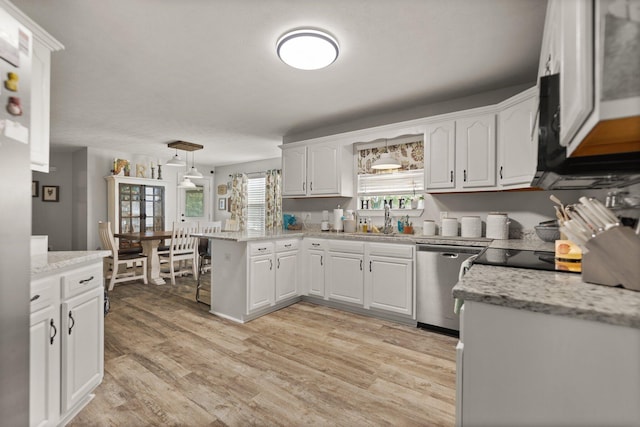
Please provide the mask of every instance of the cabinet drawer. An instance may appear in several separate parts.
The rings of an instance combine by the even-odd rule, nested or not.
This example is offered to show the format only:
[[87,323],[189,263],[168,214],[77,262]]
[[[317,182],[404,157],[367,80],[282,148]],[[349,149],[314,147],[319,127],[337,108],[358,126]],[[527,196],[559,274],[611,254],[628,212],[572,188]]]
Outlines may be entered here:
[[323,239],[322,239],[308,238],[310,239],[305,239],[307,248],[312,249],[322,250],[327,249],[328,244],[327,240]]
[[30,290],[30,313],[33,313],[41,309],[53,304],[59,291],[60,282],[59,279],[59,275],[54,277],[44,278],[32,282]]
[[405,258],[412,259],[414,253],[415,245],[386,244],[382,243],[369,243],[369,254],[377,256],[386,256],[400,258]]
[[66,299],[103,285],[102,274],[102,264],[96,264],[72,271],[62,276],[62,298]]
[[274,249],[273,243],[269,241],[263,241],[261,242],[249,243],[249,253],[251,256],[267,254],[273,253]]
[[356,241],[343,241],[333,240],[329,242],[329,250],[336,252],[356,253],[363,254],[364,252],[364,243]]
[[299,240],[297,239],[290,239],[288,240],[278,240],[275,242],[276,248],[276,252],[282,252],[286,251],[297,250],[299,246]]

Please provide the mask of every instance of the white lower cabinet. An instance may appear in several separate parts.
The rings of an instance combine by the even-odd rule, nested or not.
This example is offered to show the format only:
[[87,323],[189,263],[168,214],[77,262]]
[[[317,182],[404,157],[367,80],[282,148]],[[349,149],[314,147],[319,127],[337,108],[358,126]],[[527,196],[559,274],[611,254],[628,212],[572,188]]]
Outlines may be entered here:
[[102,381],[104,369],[104,320],[102,259],[59,273],[53,273],[31,281],[30,368],[30,426],[51,426],[64,425],[78,413],[91,398],[91,393]]
[[308,282],[307,294],[312,296],[339,303],[349,303],[363,308],[367,310],[371,309],[413,317],[415,312],[415,288],[414,284],[415,270],[415,246],[413,245],[351,241],[347,240],[315,239],[305,239],[306,257],[304,281]]
[[299,240],[289,240],[265,241],[248,244],[248,291],[247,312],[252,313],[271,306],[279,302],[299,296],[298,285],[298,252]]

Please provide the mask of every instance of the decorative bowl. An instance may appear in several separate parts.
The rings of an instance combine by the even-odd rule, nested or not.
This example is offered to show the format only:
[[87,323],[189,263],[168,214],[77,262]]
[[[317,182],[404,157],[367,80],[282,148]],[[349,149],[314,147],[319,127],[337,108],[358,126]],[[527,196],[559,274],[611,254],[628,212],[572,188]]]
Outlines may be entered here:
[[540,239],[546,242],[553,242],[560,239],[560,233],[559,226],[556,225],[548,226],[539,225],[534,227],[537,235]]

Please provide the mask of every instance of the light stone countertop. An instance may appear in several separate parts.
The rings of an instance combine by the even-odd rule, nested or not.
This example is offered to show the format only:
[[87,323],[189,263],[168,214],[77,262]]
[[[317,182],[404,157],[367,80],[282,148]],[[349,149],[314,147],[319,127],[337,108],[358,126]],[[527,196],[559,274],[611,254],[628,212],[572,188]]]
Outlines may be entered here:
[[453,289],[454,297],[461,299],[554,315],[564,316],[636,328],[640,328],[640,292],[619,288],[583,282],[580,274],[503,267],[475,264]]
[[111,255],[110,251],[99,250],[97,251],[67,251],[49,252],[39,255],[35,255],[31,257],[31,276],[33,276],[44,273],[48,273],[68,267],[83,263],[88,261],[101,259]]

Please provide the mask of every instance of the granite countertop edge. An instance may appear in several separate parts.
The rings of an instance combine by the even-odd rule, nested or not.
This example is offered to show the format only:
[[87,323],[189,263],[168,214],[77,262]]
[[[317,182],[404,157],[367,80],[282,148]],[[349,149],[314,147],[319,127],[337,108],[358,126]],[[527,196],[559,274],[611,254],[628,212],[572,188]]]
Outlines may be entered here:
[[100,259],[111,255],[111,251],[100,250],[95,251],[59,251],[49,252],[39,255],[33,255],[31,258],[31,276],[53,272],[68,267],[84,263],[88,261]]
[[619,288],[583,282],[581,276],[577,274],[480,265],[474,265],[463,278],[453,289],[453,296],[462,300],[479,302],[506,307],[553,315],[563,316],[640,329],[640,292]]

